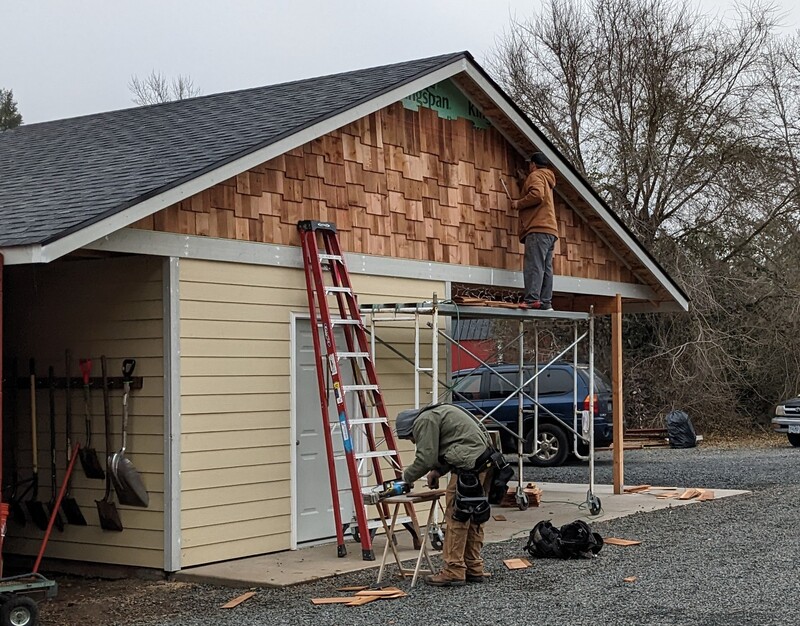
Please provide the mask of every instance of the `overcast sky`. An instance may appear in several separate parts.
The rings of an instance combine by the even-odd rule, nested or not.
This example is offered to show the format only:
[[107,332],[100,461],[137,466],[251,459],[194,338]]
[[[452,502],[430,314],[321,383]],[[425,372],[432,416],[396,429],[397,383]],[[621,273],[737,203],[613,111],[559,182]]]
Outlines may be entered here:
[[[0,63],[0,87],[12,88],[26,124],[133,106],[127,85],[132,75],[145,76],[155,69],[169,76],[189,74],[203,94],[247,88],[469,49],[481,63],[513,16],[524,17],[541,4],[539,0],[404,0],[400,3],[380,0],[125,0],[10,0],[2,6],[0,28],[3,51]],[[800,11],[792,0],[780,0],[775,4],[785,8],[787,28],[800,28]],[[711,13],[723,12],[733,4],[722,0],[697,0],[703,9]]]

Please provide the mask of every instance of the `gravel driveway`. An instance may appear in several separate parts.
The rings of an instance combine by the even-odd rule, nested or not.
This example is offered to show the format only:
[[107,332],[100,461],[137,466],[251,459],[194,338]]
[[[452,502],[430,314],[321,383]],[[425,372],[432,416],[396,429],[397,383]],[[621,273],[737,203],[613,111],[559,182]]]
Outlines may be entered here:
[[[374,583],[373,570],[281,590],[264,589],[234,610],[222,611],[219,606],[240,592],[229,589],[160,583],[161,590],[170,588],[168,599],[157,602],[158,610],[148,610],[154,589],[122,611],[109,610],[105,626],[260,626],[266,624],[327,624],[466,625],[534,623],[538,625],[691,625],[797,624],[800,620],[796,606],[800,544],[798,540],[800,489],[800,451],[784,447],[749,449],[718,449],[707,447],[686,450],[656,449],[626,452],[626,483],[750,489],[752,494],[591,524],[601,535],[640,539],[643,545],[626,548],[606,546],[595,560],[583,561],[536,560],[527,570],[506,571],[502,559],[523,556],[524,539],[486,546],[484,552],[492,578],[485,584],[452,589],[416,587],[407,598],[354,607],[310,605],[310,598],[337,595],[336,587]],[[525,478],[541,481],[586,482],[587,466],[577,464],[549,470],[529,468]],[[43,606],[44,624],[76,624],[74,612],[69,622],[69,607]],[[611,481],[610,452],[598,454],[597,482]],[[633,584],[622,580],[635,575]]]

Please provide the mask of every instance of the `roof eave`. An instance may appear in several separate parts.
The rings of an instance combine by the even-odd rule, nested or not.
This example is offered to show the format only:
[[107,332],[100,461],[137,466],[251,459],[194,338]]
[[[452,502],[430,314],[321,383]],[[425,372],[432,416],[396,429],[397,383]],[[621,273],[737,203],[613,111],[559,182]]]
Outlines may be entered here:
[[42,243],[0,249],[10,255],[7,264],[47,263],[87,245],[154,213],[306,143],[316,138],[377,111],[425,87],[445,80],[465,70],[470,57],[467,53],[460,53],[450,62],[445,63],[437,69],[425,71],[410,79],[367,98],[359,104],[333,113],[299,130],[295,129],[283,137],[249,151],[221,164],[143,197],[121,210],[115,208],[94,222],[82,224],[72,230],[68,230]]

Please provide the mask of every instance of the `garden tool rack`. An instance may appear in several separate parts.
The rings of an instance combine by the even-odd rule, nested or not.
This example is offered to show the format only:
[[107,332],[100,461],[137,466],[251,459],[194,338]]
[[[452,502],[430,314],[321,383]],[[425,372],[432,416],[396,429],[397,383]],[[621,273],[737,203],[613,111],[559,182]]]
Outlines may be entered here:
[[[108,388],[111,390],[124,390],[124,377],[108,377]],[[89,388],[95,390],[102,391],[103,385],[102,377],[91,377],[89,380]],[[36,389],[45,391],[49,389],[49,380],[45,377],[38,377],[36,380]],[[67,378],[55,376],[54,380],[54,388],[60,390],[67,389]],[[130,390],[141,390],[143,387],[143,377],[133,377],[130,382]],[[18,389],[30,389],[30,379],[26,376],[17,378]],[[79,389],[83,388],[84,382],[82,377],[70,377],[70,387]]]

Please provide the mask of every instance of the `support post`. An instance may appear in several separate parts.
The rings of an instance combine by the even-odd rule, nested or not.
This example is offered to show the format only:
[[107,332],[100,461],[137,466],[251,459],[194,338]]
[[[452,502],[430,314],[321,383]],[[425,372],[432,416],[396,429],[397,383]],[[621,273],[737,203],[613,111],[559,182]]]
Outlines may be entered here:
[[624,454],[624,423],[623,388],[622,326],[622,295],[616,294],[612,314],[612,390],[613,414],[613,490],[615,494],[623,494],[624,482],[623,460]]

